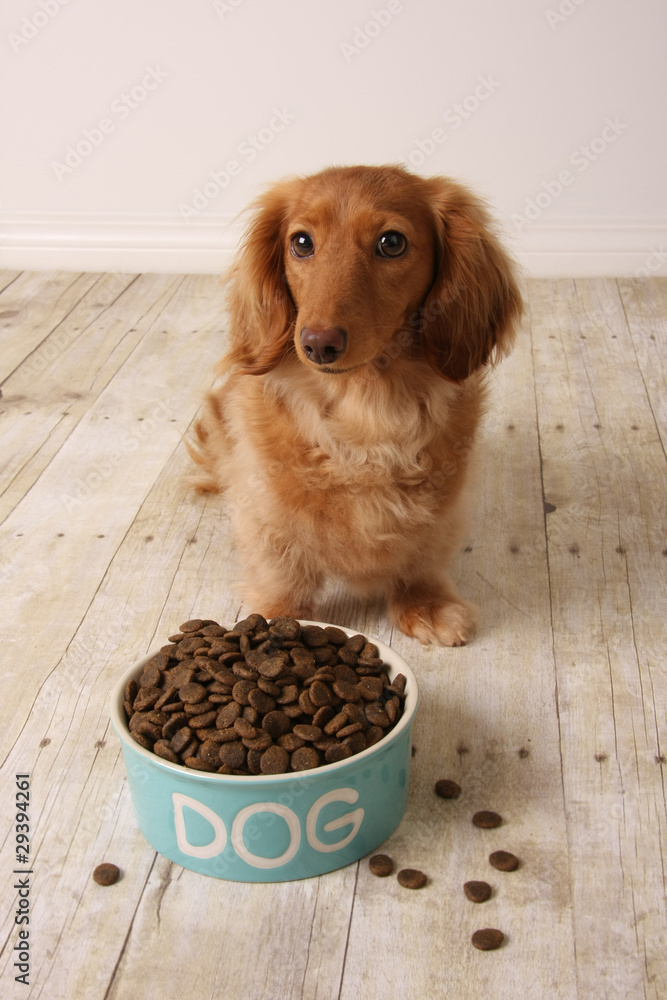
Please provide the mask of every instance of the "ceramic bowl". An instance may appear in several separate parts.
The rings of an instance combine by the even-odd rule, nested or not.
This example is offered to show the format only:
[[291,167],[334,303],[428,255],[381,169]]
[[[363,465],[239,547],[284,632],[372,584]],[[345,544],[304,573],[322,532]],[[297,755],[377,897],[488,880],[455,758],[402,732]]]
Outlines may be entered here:
[[[167,761],[140,746],[131,738],[123,705],[127,681],[138,678],[153,653],[136,663],[118,682],[112,697],[111,721],[120,740],[138,826],[146,840],[157,852],[183,867],[205,875],[241,882],[273,882],[318,876],[354,862],[378,848],[398,826],[406,810],[411,756],[411,732],[418,704],[418,691],[414,674],[404,659],[388,646],[371,637],[387,667],[390,678],[401,672],[406,678],[404,712],[395,727],[375,745],[346,760],[304,771],[273,775],[226,775],[199,771]],[[343,629],[350,637],[356,630]]]

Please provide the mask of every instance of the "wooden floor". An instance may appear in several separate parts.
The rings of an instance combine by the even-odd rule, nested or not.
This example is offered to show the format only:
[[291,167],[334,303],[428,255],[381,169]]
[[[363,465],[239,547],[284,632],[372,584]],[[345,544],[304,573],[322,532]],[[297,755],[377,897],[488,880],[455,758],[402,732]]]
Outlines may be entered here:
[[[421,868],[430,880],[418,893],[370,874],[365,860],[323,877],[294,883],[247,885],[200,877],[157,856],[137,830],[117,739],[108,720],[109,692],[126,668],[194,615],[232,623],[246,611],[233,598],[227,520],[218,500],[190,495],[182,481],[190,466],[183,443],[223,345],[222,287],[213,276],[0,273],[0,457],[0,572],[3,684],[0,706],[2,927],[1,996],[51,1000],[214,1000],[482,1000],[663,1000],[667,995],[667,916],[665,896],[667,711],[667,280],[528,281],[527,313],[515,352],[497,371],[483,445],[484,468],[469,535],[454,568],[461,591],[483,609],[476,641],[461,649],[426,649],[390,629],[382,609],[332,592],[321,617],[386,640],[409,660],[421,684],[408,812],[384,848],[400,867]],[[15,982],[20,908],[14,803],[17,774],[30,774],[29,987]],[[499,951],[483,952],[471,947],[471,933],[479,927],[499,927],[507,937]],[[95,885],[90,874],[102,860],[119,864],[123,877],[110,889]],[[486,856],[499,847],[517,854],[522,867],[510,874],[492,870]],[[494,890],[488,903],[469,903],[461,887],[469,879],[487,880]],[[505,823],[494,831],[474,828],[470,817],[479,808],[499,811]],[[435,797],[434,781],[455,778],[463,790],[455,802]]]

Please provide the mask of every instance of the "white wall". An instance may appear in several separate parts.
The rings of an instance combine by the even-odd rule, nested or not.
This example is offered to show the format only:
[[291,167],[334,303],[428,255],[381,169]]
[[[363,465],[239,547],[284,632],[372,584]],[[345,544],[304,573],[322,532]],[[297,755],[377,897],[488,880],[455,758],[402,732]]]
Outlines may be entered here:
[[56,0],[4,0],[0,14],[0,43],[3,47],[0,191],[1,267],[195,271],[223,269],[238,233],[236,214],[268,183],[284,174],[310,172],[332,163],[408,162],[422,174],[442,173],[464,181],[488,198],[521,262],[532,275],[667,273],[667,139],[665,128],[667,5],[661,0],[326,0]]

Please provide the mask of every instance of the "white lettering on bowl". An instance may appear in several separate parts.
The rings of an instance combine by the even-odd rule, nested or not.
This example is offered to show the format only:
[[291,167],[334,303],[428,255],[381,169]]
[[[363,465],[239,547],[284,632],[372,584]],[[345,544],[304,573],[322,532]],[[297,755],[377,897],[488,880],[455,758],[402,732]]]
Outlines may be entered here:
[[[294,858],[298,851],[301,841],[301,827],[299,819],[295,812],[287,806],[274,802],[258,802],[240,809],[232,823],[231,844],[239,857],[252,867],[262,869],[282,867]],[[227,830],[221,816],[196,799],[174,791],[172,798],[174,809],[174,820],[178,850],[185,855],[206,860],[222,853],[227,843]],[[364,817],[364,809],[360,807],[326,823],[323,828],[327,833],[351,824],[352,828],[344,838],[331,844],[323,842],[316,834],[316,827],[322,808],[334,802],[356,803],[360,794],[352,788],[341,788],[322,794],[311,807],[306,818],[306,835],[309,845],[319,852],[324,853],[342,849],[357,836]],[[244,828],[251,816],[260,813],[271,813],[284,819],[288,827],[290,839],[287,849],[277,858],[266,858],[249,851],[244,840]],[[186,806],[196,812],[210,823],[213,829],[213,838],[208,844],[194,845],[188,841],[183,810]]]

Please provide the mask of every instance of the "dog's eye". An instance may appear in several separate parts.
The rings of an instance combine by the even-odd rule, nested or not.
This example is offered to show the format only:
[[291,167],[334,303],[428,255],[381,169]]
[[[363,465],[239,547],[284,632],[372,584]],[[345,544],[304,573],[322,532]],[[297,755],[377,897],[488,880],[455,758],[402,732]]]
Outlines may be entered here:
[[296,256],[302,258],[312,256],[314,252],[314,244],[311,236],[305,232],[298,232],[292,236],[290,241],[292,253]]
[[392,258],[401,256],[406,250],[408,245],[407,240],[404,235],[397,231],[388,231],[381,235],[376,245],[376,252],[379,256]]

